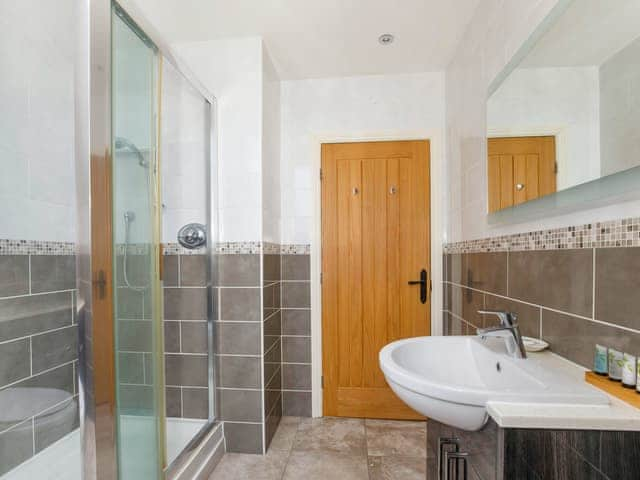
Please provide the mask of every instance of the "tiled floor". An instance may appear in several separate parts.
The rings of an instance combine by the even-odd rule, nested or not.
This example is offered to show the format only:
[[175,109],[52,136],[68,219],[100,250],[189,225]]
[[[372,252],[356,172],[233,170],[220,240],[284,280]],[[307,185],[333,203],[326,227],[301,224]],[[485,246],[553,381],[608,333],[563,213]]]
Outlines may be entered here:
[[426,476],[426,423],[338,418],[320,418],[316,419],[291,417],[283,417],[267,455],[226,454],[209,480],[398,480],[424,480]]

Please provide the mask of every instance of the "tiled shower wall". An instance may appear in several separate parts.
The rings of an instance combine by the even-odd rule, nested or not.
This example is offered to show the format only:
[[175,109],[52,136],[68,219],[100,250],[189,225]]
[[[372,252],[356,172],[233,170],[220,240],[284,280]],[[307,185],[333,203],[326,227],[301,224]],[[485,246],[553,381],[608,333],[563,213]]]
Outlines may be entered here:
[[[77,366],[77,326],[73,316],[75,296],[75,256],[68,252],[73,246],[62,244],[59,254],[27,253],[0,251],[0,409],[5,420],[0,421],[0,476],[78,427],[76,370]],[[24,389],[42,388],[41,395],[33,395]]]
[[[476,328],[495,324],[496,319],[489,317],[484,318],[476,312],[482,308],[507,310],[515,312],[524,335],[541,338],[550,343],[551,350],[587,368],[592,368],[595,343],[617,348],[635,355],[640,354],[640,281],[640,221],[631,219],[537,233],[538,242],[522,242],[523,235],[449,245],[445,255],[444,322],[445,332],[449,334],[475,334]],[[586,232],[584,241],[575,241],[577,232]],[[478,251],[482,249],[499,251]]]
[[263,354],[261,289],[262,285],[261,270],[261,256],[259,251],[250,250],[251,253],[223,253],[218,256],[218,279],[219,291],[218,314],[215,331],[217,354],[217,383],[220,413],[224,426],[226,446],[228,452],[255,453],[263,453],[263,383],[262,372]]
[[296,416],[311,417],[311,332],[310,321],[311,317],[310,284],[310,256],[307,250],[299,247],[289,248],[287,253],[282,255],[282,364],[283,414],[287,416]]
[[209,256],[197,254],[164,254],[163,288],[164,298],[164,338],[166,413],[168,417],[207,419],[209,410],[208,389],[208,370],[207,277]]

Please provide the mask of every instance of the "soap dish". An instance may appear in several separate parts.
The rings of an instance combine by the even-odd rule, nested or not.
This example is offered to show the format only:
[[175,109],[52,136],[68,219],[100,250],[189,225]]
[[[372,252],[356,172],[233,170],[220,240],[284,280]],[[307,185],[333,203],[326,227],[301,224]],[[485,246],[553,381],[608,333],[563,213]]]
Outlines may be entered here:
[[524,336],[523,335],[522,340],[526,351],[531,352],[538,352],[543,350],[549,347],[548,343],[542,340],[530,337]]

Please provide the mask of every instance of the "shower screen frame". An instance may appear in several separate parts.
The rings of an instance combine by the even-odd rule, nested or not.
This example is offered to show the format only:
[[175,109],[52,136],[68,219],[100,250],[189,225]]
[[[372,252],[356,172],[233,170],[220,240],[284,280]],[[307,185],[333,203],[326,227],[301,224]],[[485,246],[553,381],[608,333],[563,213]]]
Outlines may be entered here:
[[116,437],[115,351],[113,300],[112,200],[111,173],[113,155],[111,56],[112,31],[111,26],[112,4],[122,10],[156,47],[159,57],[173,65],[208,103],[207,116],[206,169],[206,204],[209,270],[207,285],[208,369],[209,419],[170,466],[160,465],[168,478],[181,471],[188,462],[194,450],[210,432],[217,420],[214,336],[214,293],[217,282],[216,244],[218,237],[217,218],[212,190],[217,184],[216,131],[216,100],[185,65],[173,55],[168,45],[130,0],[76,0],[77,30],[75,109],[75,147],[77,210],[77,276],[78,298],[76,309],[79,326],[79,373],[81,449],[83,480],[116,480],[118,468]]

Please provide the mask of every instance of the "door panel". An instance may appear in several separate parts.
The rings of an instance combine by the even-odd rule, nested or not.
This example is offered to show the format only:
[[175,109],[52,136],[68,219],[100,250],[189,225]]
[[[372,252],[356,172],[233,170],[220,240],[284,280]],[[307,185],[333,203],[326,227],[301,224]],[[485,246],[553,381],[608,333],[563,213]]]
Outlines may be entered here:
[[418,279],[421,269],[429,270],[429,144],[425,141],[381,142],[322,145],[323,186],[322,190],[323,284],[323,331],[324,415],[378,418],[421,418],[403,404],[388,387],[378,364],[378,353],[383,346],[396,339],[430,334],[430,301],[421,304],[418,285],[408,285],[408,281]]
[[542,137],[522,137],[492,138],[488,139],[488,187],[489,211],[493,212],[532,200],[556,191],[556,175],[555,138],[551,136]]

